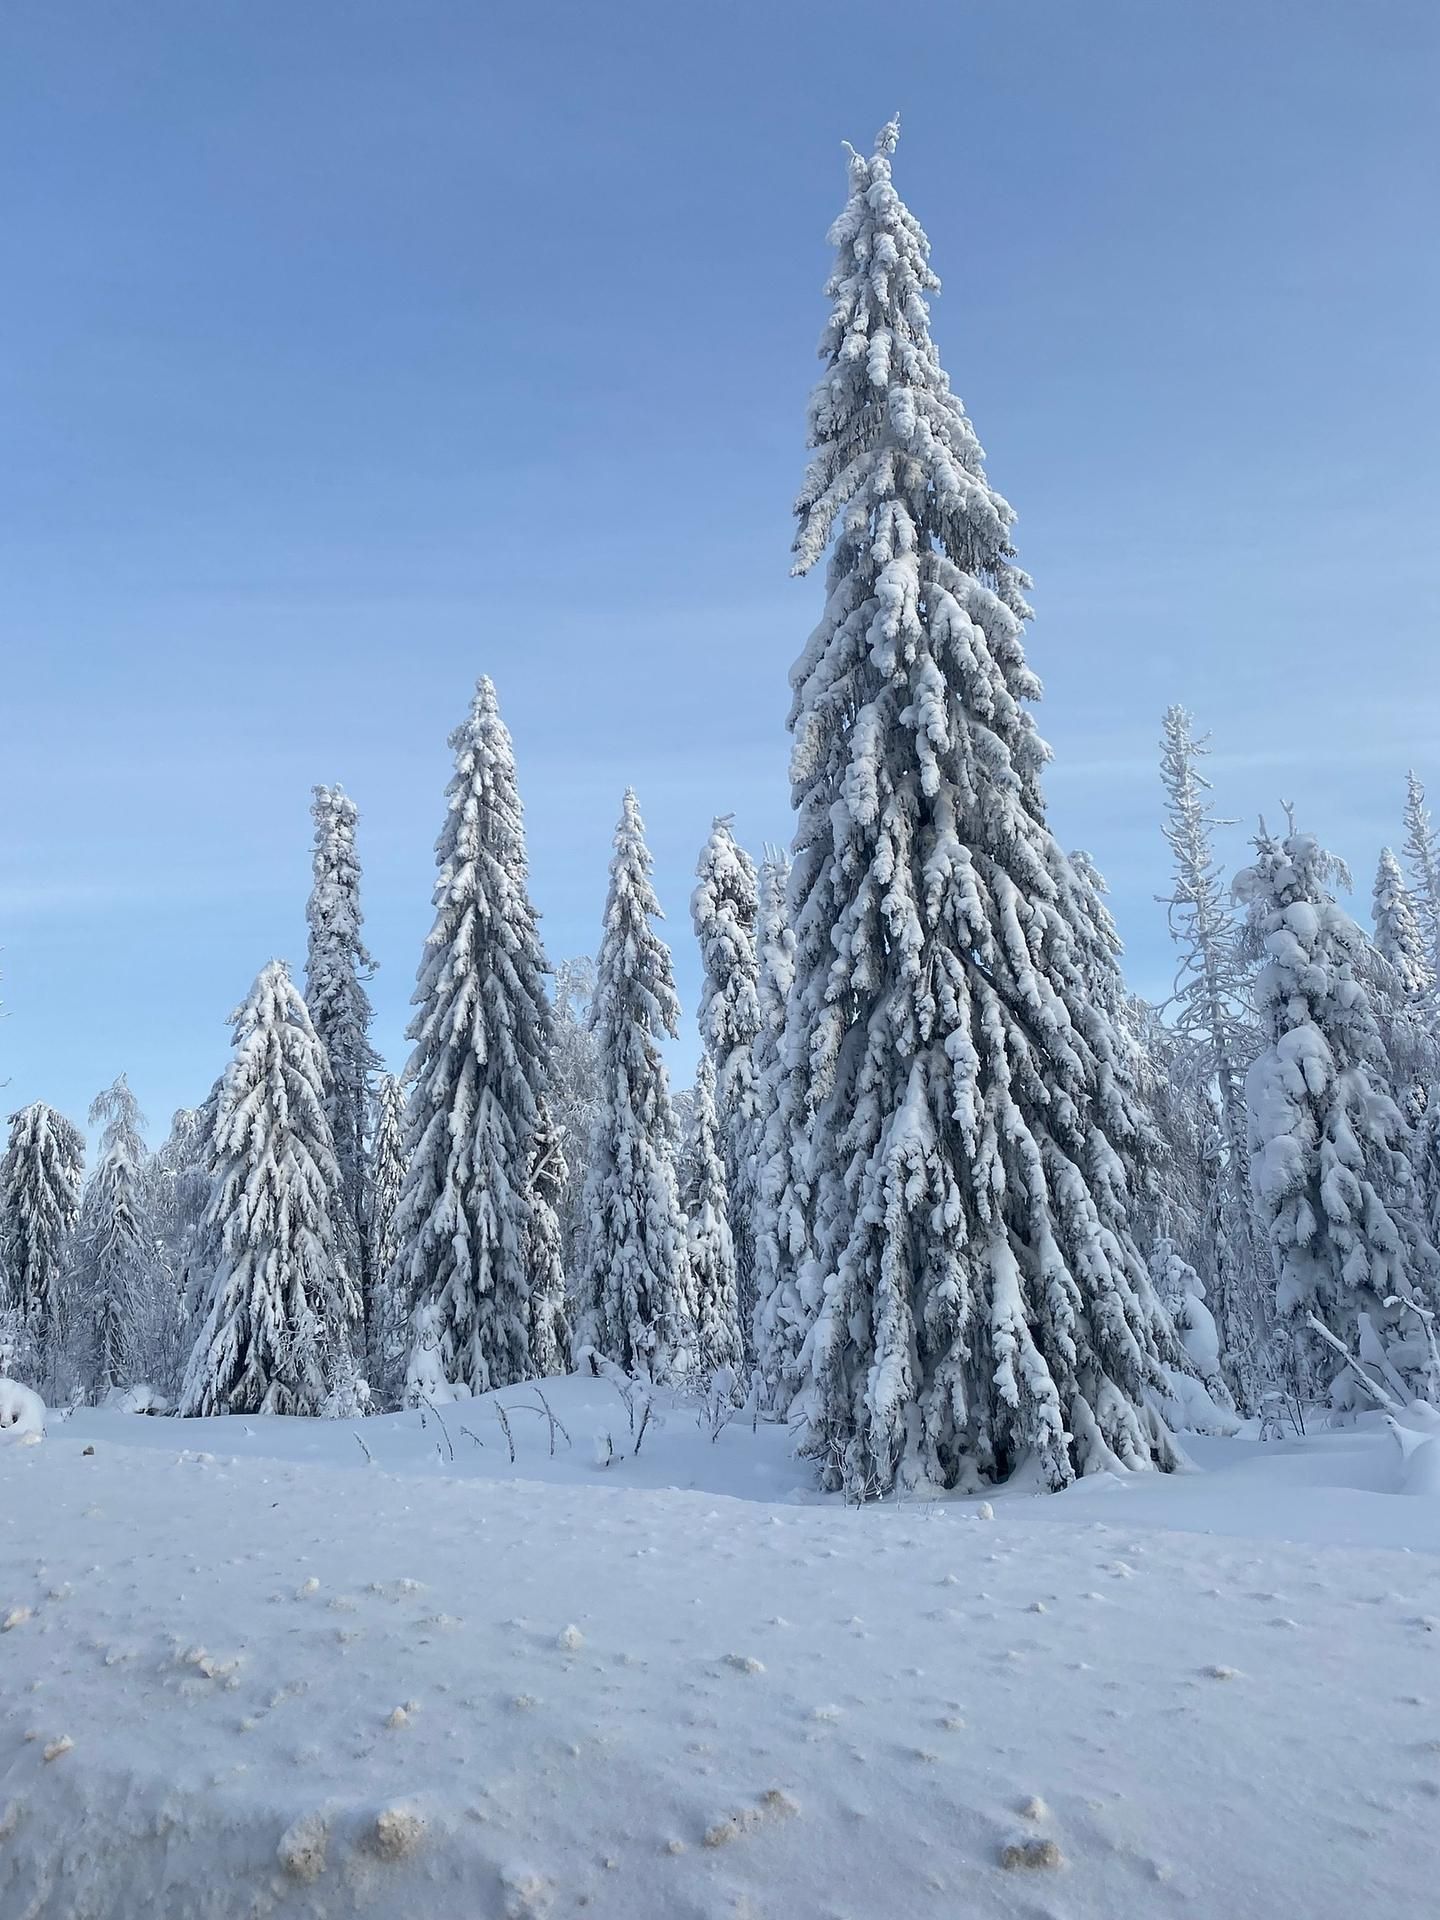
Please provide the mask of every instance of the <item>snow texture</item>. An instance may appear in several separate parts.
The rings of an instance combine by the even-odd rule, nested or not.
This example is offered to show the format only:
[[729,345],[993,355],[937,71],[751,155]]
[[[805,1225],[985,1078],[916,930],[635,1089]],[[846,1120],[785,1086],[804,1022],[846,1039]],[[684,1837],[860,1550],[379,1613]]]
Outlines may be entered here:
[[[1193,1920],[1347,1920],[1371,1905],[1400,1920],[1433,1912],[1440,1767],[1428,1673],[1440,1647],[1440,1500],[1405,1495],[1401,1449],[1378,1416],[1300,1441],[1191,1440],[1195,1473],[1090,1478],[1049,1500],[1002,1488],[985,1523],[967,1498],[846,1512],[810,1491],[778,1427],[735,1421],[712,1442],[682,1402],[662,1396],[661,1426],[604,1476],[522,1413],[523,1386],[444,1412],[455,1455],[428,1409],[346,1423],[266,1418],[177,1424],[82,1408],[40,1447],[0,1450],[0,1618],[18,1615],[0,1646],[0,1912],[9,1920],[254,1920],[583,1912],[597,1920],[850,1920],[1193,1915]],[[568,1432],[616,1419],[610,1383],[572,1377],[546,1389]],[[1005,1850],[1050,1844],[1063,1856],[1005,1867]],[[518,1460],[504,1448],[494,1406],[508,1404]]]

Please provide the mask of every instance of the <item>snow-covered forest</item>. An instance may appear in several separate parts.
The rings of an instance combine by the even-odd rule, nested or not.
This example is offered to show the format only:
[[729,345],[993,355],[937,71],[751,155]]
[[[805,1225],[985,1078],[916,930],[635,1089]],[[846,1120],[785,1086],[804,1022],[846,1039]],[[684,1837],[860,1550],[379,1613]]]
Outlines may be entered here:
[[725,1397],[787,1427],[820,1485],[859,1501],[897,1489],[978,1489],[1029,1465],[1050,1488],[1103,1468],[1172,1467],[1175,1429],[1220,1432],[1276,1406],[1366,1407],[1440,1396],[1440,852],[1420,772],[1396,769],[1396,847],[1379,847],[1370,926],[1340,905],[1349,872],[1280,801],[1258,825],[1251,866],[1221,870],[1204,729],[1178,705],[1157,717],[1156,828],[1171,849],[1175,991],[1157,1006],[1130,991],[1101,873],[1051,834],[1013,508],[997,492],[932,335],[930,245],[893,183],[894,123],[849,168],[796,513],[794,571],[826,568],[826,607],[791,674],[793,837],[786,854],[738,845],[720,793],[689,908],[703,969],[696,1087],[670,1087],[662,1048],[682,1020],[637,794],[625,793],[596,956],[551,964],[530,890],[518,766],[495,686],[483,675],[455,734],[406,1060],[382,1062],[370,1036],[360,808],[339,785],[317,785],[304,978],[269,960],[234,1018],[234,1052],[153,1154],[125,1078],[95,1096],[91,1166],[78,1125],[40,1101],[12,1115],[0,1183],[0,1351],[5,1371],[62,1405],[114,1401],[157,1411],[354,1417],[587,1368]]
[[[1014,1715],[1014,1679],[1054,1658],[1047,1701],[960,1777],[1006,1801],[962,1842],[1000,1874],[1099,1862],[1079,1912],[1178,1911],[1169,1847],[1194,1912],[1342,1912],[1296,1826],[1231,1807],[1241,1868],[1208,1863],[1200,1796],[1189,1835],[1159,1839],[1171,1773],[1214,1781],[1240,1741],[1255,1767],[1315,1767],[1318,1795],[1368,1783],[1387,1861],[1363,1872],[1392,1913],[1421,1911],[1395,1859],[1440,1794],[1426,1714],[1383,1704],[1344,1760],[1343,1607],[1365,1611],[1375,1699],[1424,1701],[1435,1605],[1337,1489],[1440,1489],[1440,856],[1422,769],[1393,768],[1393,844],[1351,849],[1375,884],[1363,923],[1326,823],[1269,800],[1238,872],[1221,864],[1218,833],[1249,800],[1212,772],[1206,719],[1177,704],[1155,715],[1154,835],[1168,848],[1173,990],[1157,1002],[1133,991],[1100,865],[1051,830],[1021,540],[931,329],[941,266],[897,184],[895,121],[849,160],[794,510],[793,573],[824,575],[824,609],[789,673],[790,822],[747,849],[720,791],[689,901],[658,898],[640,791],[617,792],[613,856],[592,955],[548,953],[527,851],[523,738],[511,740],[502,684],[459,687],[431,875],[416,875],[415,984],[405,1058],[376,1048],[365,927],[365,803],[318,766],[303,966],[257,952],[229,1051],[156,1147],[125,1075],[71,1116],[39,1100],[12,1114],[0,1174],[0,1443],[0,1494],[11,1523],[0,1615],[34,1698],[13,1710],[44,1793],[0,1755],[0,1912],[58,1916],[69,1871],[80,1913],[459,1912],[664,1914],[1071,1912],[969,1893],[942,1840],[924,1859],[896,1833],[944,1831],[943,1756]],[[117,1793],[128,1893],[108,1882],[98,1837],[64,1868],[69,1755],[84,1717],[117,1779],[154,1781],[181,1754],[173,1790]],[[760,1859],[750,1880],[667,1894],[626,1855],[632,1795],[653,1858]],[[52,1622],[133,1684],[139,1720],[184,1702],[175,1733],[142,1735],[120,1691],[93,1695],[43,1636]],[[860,1904],[819,1899],[791,1842],[817,1799]],[[1116,1774],[1083,1680],[1108,1659],[1135,1766]],[[175,1605],[146,1643],[116,1582],[146,1554]],[[251,1907],[201,1883],[174,1832],[205,1835],[227,1885],[272,1876]],[[1416,1828],[1368,1763],[1381,1739],[1408,1752]],[[873,1840],[846,1833],[847,1769],[873,1763]],[[1284,1723],[1311,1761],[1260,1751],[1288,1686],[1320,1704]],[[713,1805],[691,1833],[663,1786],[690,1766]],[[507,1654],[468,1652],[464,1615],[493,1599]],[[273,1608],[246,1620],[224,1586],[245,1555]],[[700,1043],[693,1086],[672,1086],[666,1050],[689,1021]],[[1243,1539],[1192,1552],[1228,1502],[1228,1531],[1273,1537],[1264,1573]],[[699,950],[699,1002],[681,1007],[671,941]],[[1331,1535],[1374,1557],[1333,1582],[1318,1569]],[[555,1781],[578,1763],[590,1781],[582,1820]],[[289,1765],[288,1823],[256,1784]],[[554,1618],[553,1593],[589,1593],[590,1614]],[[1298,1462],[1292,1484],[1258,1478],[1260,1460]],[[704,1674],[670,1668],[699,1635]],[[339,1711],[360,1689],[363,1736]]]

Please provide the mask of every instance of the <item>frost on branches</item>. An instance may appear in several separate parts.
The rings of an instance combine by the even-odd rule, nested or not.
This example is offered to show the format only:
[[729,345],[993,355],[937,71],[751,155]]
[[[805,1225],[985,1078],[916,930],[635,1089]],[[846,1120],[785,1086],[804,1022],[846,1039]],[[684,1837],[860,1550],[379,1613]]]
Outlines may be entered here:
[[615,838],[592,1008],[598,1084],[585,1199],[587,1226],[582,1292],[586,1341],[627,1372],[664,1380],[684,1372],[690,1335],[685,1224],[679,1210],[674,1160],[676,1129],[660,1042],[677,1034],[679,1011],[669,950],[651,923],[662,916],[651,882],[652,863],[635,794],[627,789]]
[[89,1123],[102,1126],[99,1158],[84,1197],[81,1219],[83,1310],[91,1342],[93,1383],[102,1397],[112,1387],[135,1378],[136,1341],[156,1277],[155,1236],[148,1214],[147,1152],[141,1131],[145,1119],[123,1073],[90,1106]]
[[249,1413],[306,1414],[353,1410],[349,1340],[356,1300],[335,1227],[339,1172],[326,1114],[327,1062],[306,1007],[283,962],[273,960],[259,975],[246,1002],[233,1014],[234,1050],[215,1103],[211,1156],[216,1175],[206,1221],[219,1251],[206,1316],[186,1371],[179,1410],[182,1414]]
[[[1293,825],[1283,839],[1261,830],[1255,863],[1236,878],[1236,894],[1248,904],[1252,940],[1263,961],[1255,992],[1265,1044],[1247,1076],[1252,1178],[1259,1216],[1268,1234],[1277,1267],[1279,1313],[1302,1328],[1300,1340],[1331,1375],[1333,1355],[1303,1332],[1306,1316],[1314,1313],[1349,1350],[1378,1350],[1409,1391],[1419,1391],[1428,1374],[1428,1355],[1421,1315],[1406,1302],[1435,1306],[1435,1253],[1421,1227],[1407,1154],[1407,1129],[1389,1088],[1384,1042],[1370,991],[1366,937],[1332,897],[1328,884],[1341,865]],[[1343,1399],[1350,1387],[1338,1378],[1333,1389]]]
[[694,1312],[697,1363],[707,1382],[723,1367],[738,1375],[743,1361],[739,1334],[737,1268],[731,1227],[725,1169],[721,1158],[715,1095],[717,1077],[714,1062],[705,1053],[698,1064],[690,1124],[681,1169],[681,1203],[686,1219],[691,1298]]
[[733,1237],[742,1324],[748,1325],[753,1314],[755,1178],[762,1122],[762,1098],[755,1052],[761,1022],[756,935],[758,908],[757,873],[749,855],[736,843],[728,818],[717,818],[700,856],[691,906],[703,973],[698,1019],[703,1043],[714,1066],[714,1097]]
[[1046,827],[1040,778],[1047,755],[1027,706],[1040,693],[1021,646],[1025,579],[1012,558],[1010,508],[986,482],[981,448],[930,341],[928,241],[891,186],[892,124],[869,159],[852,155],[850,201],[831,233],[838,255],[808,428],[814,456],[797,503],[796,572],[806,572],[832,544],[824,615],[793,673],[796,979],[787,1020],[776,1296],[765,1311],[803,1339],[794,1413],[826,1485],[862,1494],[902,1482],[948,1486],[1004,1477],[1028,1457],[1051,1488],[1101,1468],[1172,1465],[1175,1448],[1151,1401],[1179,1350],[1127,1230],[1123,1144],[1138,1125],[1125,1098],[1113,1022],[1090,992],[1091,936],[1080,881]]
[[456,768],[447,788],[447,815],[436,848],[435,916],[418,973],[409,1038],[408,1170],[395,1218],[397,1286],[414,1308],[407,1392],[412,1400],[446,1385],[480,1393],[531,1377],[529,1261],[534,1138],[548,1075],[550,1011],[545,989],[547,965],[528,888],[528,862],[512,745],[489,678],[480,678],[468,717],[450,736]]
[[64,1116],[39,1101],[12,1115],[8,1148],[0,1167],[0,1279],[8,1291],[7,1305],[19,1323],[19,1350],[50,1384],[52,1401],[64,1346],[70,1330],[66,1289],[74,1232],[80,1213],[84,1149],[83,1136]]

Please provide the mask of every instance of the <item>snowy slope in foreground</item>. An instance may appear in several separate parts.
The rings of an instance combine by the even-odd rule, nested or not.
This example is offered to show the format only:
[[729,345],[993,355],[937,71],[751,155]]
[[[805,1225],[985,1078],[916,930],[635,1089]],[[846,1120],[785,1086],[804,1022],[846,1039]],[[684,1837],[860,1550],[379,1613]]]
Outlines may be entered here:
[[[1001,1916],[1353,1917],[1359,1901],[1398,1920],[1431,1912],[1440,1865],[1440,1502],[1399,1495],[1398,1450],[1379,1427],[1275,1449],[1229,1440],[1196,1448],[1206,1472],[1124,1485],[1107,1478],[1049,1497],[851,1510],[813,1501],[777,1433],[731,1426],[715,1445],[679,1412],[647,1436],[640,1460],[593,1467],[596,1428],[628,1445],[626,1418],[608,1387],[571,1380],[549,1396],[576,1443],[552,1462],[542,1419],[515,1415],[516,1467],[494,1414],[479,1404],[445,1410],[448,1438],[409,1415],[363,1423],[370,1467],[349,1426],[261,1420],[176,1423],[91,1411],[0,1455],[0,1908],[5,1920],[325,1916],[452,1920],[582,1914],[613,1920],[877,1920]],[[1005,1869],[1004,1849],[1025,1844],[1053,1864]]]

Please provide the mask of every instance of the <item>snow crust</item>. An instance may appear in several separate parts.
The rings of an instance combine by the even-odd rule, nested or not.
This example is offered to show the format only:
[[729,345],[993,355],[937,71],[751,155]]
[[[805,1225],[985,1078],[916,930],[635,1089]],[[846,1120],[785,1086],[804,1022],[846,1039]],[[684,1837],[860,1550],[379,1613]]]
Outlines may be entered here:
[[[853,1920],[1186,1915],[1191,1920],[1347,1920],[1371,1906],[1396,1920],[1432,1913],[1439,1844],[1440,1501],[1401,1496],[1424,1433],[1405,1452],[1380,1418],[1284,1440],[1186,1438],[1196,1472],[1093,1477],[1054,1497],[1002,1488],[982,1504],[959,1496],[854,1509],[814,1493],[782,1430],[736,1418],[713,1437],[701,1411],[657,1392],[640,1444],[610,1382],[576,1377],[543,1384],[556,1432],[524,1389],[353,1423],[247,1416],[181,1422],[80,1409],[38,1446],[0,1452],[0,1700],[0,1915],[29,1920],[442,1915],[592,1916],[599,1920]],[[586,1442],[599,1429],[613,1435],[612,1462],[599,1470]]]

